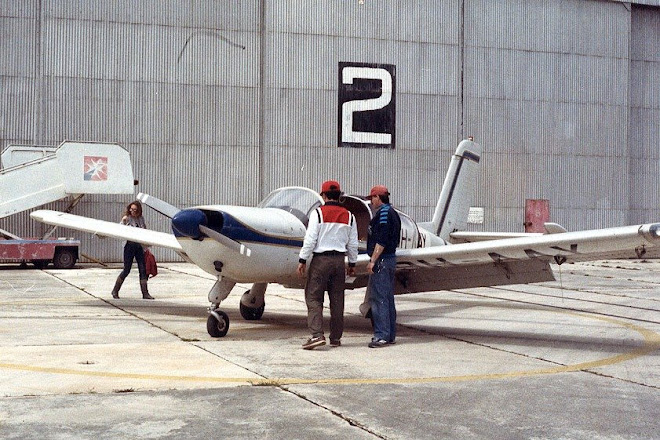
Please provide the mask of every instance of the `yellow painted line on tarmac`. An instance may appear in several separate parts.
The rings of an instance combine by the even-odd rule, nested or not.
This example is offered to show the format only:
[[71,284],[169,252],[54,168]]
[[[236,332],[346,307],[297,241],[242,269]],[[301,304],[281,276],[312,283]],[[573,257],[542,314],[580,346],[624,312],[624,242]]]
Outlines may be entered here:
[[256,380],[247,378],[226,378],[214,377],[192,376],[164,375],[132,373],[123,373],[103,371],[86,371],[62,368],[49,367],[4,363],[0,363],[0,368],[24,371],[53,374],[61,374],[110,378],[123,378],[136,379],[153,380],[210,382],[247,383]]
[[600,320],[627,328],[641,334],[644,339],[644,344],[638,348],[629,352],[597,360],[562,366],[533,370],[498,373],[440,377],[361,379],[331,379],[313,380],[279,379],[270,381],[281,385],[296,384],[406,384],[475,381],[505,379],[554,374],[587,370],[615,364],[644,356],[660,349],[660,334],[654,332],[636,325],[606,317],[599,317],[581,313],[569,312],[559,312],[572,315]]
[[508,379],[580,371],[611,365],[643,356],[660,349],[660,334],[630,323],[606,317],[593,316],[588,314],[562,311],[561,313],[604,321],[639,333],[644,339],[643,345],[632,351],[592,361],[532,370],[497,373],[449,376],[404,378],[353,378],[319,379],[287,378],[264,379],[243,377],[219,377],[128,373],[101,371],[89,371],[8,363],[0,363],[0,368],[14,370],[51,374],[59,374],[111,378],[165,381],[220,383],[241,383],[262,386],[281,386],[299,384],[355,385],[364,384],[408,384],[475,381]]

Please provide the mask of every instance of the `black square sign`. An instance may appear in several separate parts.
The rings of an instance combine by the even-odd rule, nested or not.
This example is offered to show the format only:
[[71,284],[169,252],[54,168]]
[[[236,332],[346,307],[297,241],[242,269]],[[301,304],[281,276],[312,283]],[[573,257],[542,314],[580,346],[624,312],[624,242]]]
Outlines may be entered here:
[[345,62],[339,62],[338,123],[338,143],[340,147],[378,148],[395,149],[395,100],[396,66],[387,64],[376,64]]

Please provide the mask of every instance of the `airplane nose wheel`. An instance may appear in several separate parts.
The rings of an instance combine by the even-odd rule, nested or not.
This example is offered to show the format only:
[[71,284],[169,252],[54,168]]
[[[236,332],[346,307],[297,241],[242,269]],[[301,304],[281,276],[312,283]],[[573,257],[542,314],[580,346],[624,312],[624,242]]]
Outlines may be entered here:
[[223,337],[227,334],[229,327],[229,319],[228,315],[224,312],[220,310],[213,310],[210,314],[207,320],[207,330],[210,336],[215,337]]

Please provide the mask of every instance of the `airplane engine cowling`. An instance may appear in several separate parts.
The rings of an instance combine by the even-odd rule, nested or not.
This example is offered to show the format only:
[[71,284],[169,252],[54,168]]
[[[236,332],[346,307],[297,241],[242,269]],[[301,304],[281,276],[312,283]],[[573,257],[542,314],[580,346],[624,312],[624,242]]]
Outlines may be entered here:
[[204,237],[204,235],[200,230],[199,226],[201,225],[206,226],[208,221],[204,212],[198,209],[184,209],[175,214],[172,219],[172,228],[173,232],[176,237],[189,237],[193,239],[200,239]]

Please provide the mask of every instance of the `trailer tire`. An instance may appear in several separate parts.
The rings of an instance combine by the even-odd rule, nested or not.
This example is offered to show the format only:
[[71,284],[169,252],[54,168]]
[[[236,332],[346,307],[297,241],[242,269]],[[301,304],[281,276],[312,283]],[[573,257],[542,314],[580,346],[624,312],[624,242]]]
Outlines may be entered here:
[[53,260],[53,264],[55,268],[60,269],[69,269],[74,267],[77,259],[76,253],[73,250],[64,248],[57,248]]

